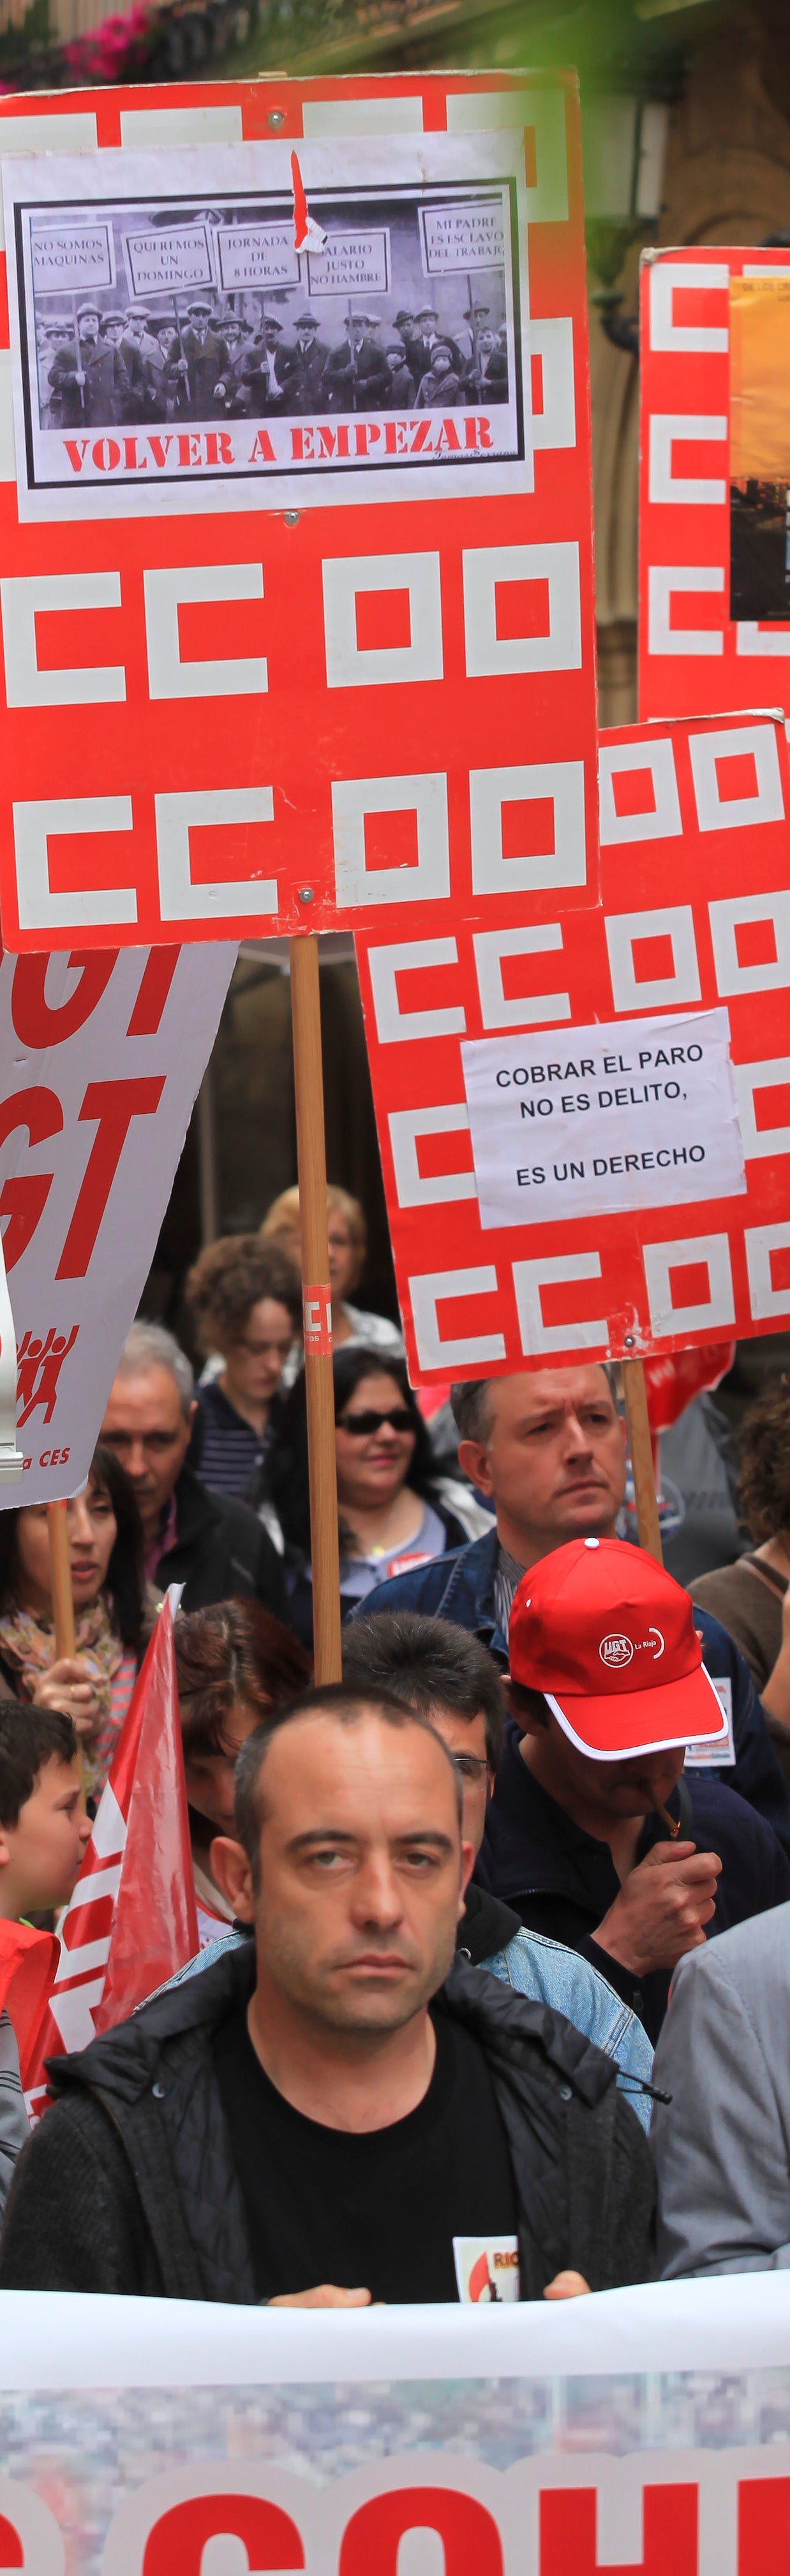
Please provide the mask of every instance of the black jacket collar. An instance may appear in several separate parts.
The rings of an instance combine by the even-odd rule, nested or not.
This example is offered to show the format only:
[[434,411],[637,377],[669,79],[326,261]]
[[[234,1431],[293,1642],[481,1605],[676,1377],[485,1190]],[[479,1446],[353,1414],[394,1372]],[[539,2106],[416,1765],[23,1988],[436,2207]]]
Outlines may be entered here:
[[473,1880],[468,1887],[464,1914],[458,1928],[456,1948],[476,1968],[508,1945],[521,1928],[519,1916],[485,1887]]

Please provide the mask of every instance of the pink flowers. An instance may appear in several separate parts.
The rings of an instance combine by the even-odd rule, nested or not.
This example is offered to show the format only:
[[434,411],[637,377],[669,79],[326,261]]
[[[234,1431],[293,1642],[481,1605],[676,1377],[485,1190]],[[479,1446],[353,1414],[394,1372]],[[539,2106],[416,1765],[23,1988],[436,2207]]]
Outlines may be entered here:
[[111,16],[96,29],[67,43],[63,49],[64,61],[79,81],[101,84],[128,80],[145,69],[151,47],[156,12],[143,0],[127,14]]

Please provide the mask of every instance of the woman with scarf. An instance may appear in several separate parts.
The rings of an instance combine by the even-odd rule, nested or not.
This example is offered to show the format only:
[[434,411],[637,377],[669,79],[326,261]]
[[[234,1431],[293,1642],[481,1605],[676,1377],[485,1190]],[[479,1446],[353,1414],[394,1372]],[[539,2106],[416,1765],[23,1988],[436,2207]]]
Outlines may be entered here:
[[0,1512],[0,1691],[36,1705],[60,1709],[72,1717],[81,1744],[87,1795],[96,1801],[106,1780],[160,1598],[144,1578],[142,1566],[143,1537],[136,1498],[125,1472],[110,1451],[97,1447],[85,1491],[67,1503],[77,1653],[74,1658],[56,1658],[46,1505]]

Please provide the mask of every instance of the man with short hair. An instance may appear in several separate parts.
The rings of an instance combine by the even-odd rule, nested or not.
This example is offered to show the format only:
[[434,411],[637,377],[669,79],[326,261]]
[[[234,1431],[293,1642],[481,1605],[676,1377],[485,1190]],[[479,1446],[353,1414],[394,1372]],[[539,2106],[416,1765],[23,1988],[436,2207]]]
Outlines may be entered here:
[[415,316],[415,336],[407,345],[408,363],[417,387],[433,364],[433,354],[438,342],[449,349],[452,370],[460,378],[463,372],[463,355],[458,345],[448,332],[439,329],[439,318],[437,309],[425,304]]
[[[460,1775],[463,1798],[463,1829],[477,1860],[483,1840],[488,1806],[502,1754],[507,1708],[500,1673],[486,1648],[452,1623],[403,1611],[355,1620],[343,1632],[343,1679],[357,1689],[385,1690],[426,1718],[441,1736]],[[639,2089],[651,2080],[652,2051],[641,2024],[600,1970],[564,1943],[524,1929],[517,1913],[474,1877],[469,1881],[456,1941],[462,1955],[535,2001],[544,2002],[565,2014],[589,2038],[615,2060],[636,2114],[649,2126],[650,2096]]]
[[506,403],[508,399],[508,371],[507,358],[498,345],[495,331],[485,326],[479,329],[472,355],[462,381],[462,390],[468,399],[485,400],[489,405]]
[[295,353],[283,345],[283,326],[275,316],[265,315],[261,336],[245,347],[241,361],[241,387],[239,400],[245,400],[247,412],[254,418],[288,411],[287,389],[294,373]]
[[642,2021],[654,2046],[666,2011],[670,1976],[680,1958],[707,1938],[790,1899],[790,1864],[771,1827],[713,1774],[683,1771],[687,1744],[715,1753],[727,1721],[706,1669],[689,1595],[648,1554],[622,1541],[586,1536],[543,1556],[520,1580],[510,1616],[510,1697],[513,1714],[487,1820],[482,1862],[489,1883],[528,1927],[565,1942],[593,1961]]
[[174,373],[182,378],[187,391],[189,417],[198,423],[220,417],[224,410],[229,366],[228,350],[211,303],[205,296],[197,296],[189,304],[187,324],[181,330],[181,356],[174,361]]
[[[459,1466],[496,1514],[496,1527],[480,1539],[382,1585],[366,1597],[366,1612],[406,1608],[449,1618],[474,1632],[506,1665],[508,1620],[514,1595],[524,1570],[573,1537],[613,1538],[624,1500],[626,1463],[625,1425],[619,1418],[607,1369],[598,1363],[461,1382],[450,1390],[459,1439]],[[734,1758],[717,1767],[719,1775],[770,1822],[790,1856],[790,1795],[750,1673],[729,1634],[708,1612],[695,1608],[696,1627],[703,1642],[705,1663],[731,1710]]]
[[127,379],[121,351],[100,335],[101,316],[98,306],[88,301],[79,308],[77,320],[79,338],[76,349],[72,340],[57,353],[50,368],[50,400],[59,426],[103,427],[115,424],[122,418]]
[[[433,1728],[391,1697],[336,1686],[303,1695],[248,1738],[237,1768],[236,1836],[212,1845],[212,1866],[236,1915],[253,1924],[255,1937],[194,1978],[152,2000],[129,2021],[50,2069],[56,2100],[25,2152],[11,2196],[0,2256],[0,2285],[312,2306],[455,2301],[517,2284],[522,2300],[644,2279],[651,2265],[653,2183],[647,2141],[616,2084],[614,2067],[560,2016],[505,1991],[454,1957],[455,1933],[473,1853],[462,1839],[458,1774]],[[486,2275],[479,2291],[470,2282],[469,2239]]]
[[324,378],[329,356],[328,346],[319,338],[317,318],[306,310],[298,319],[296,345],[288,351],[291,367],[289,381],[288,410],[300,416],[325,413],[327,407],[327,396]]
[[[77,1739],[72,1720],[63,1713],[7,1699],[0,1702],[0,1922],[21,1923],[32,1913],[58,1911],[70,1900],[92,1826],[85,1810],[77,1761]],[[8,2011],[0,2007],[0,2215],[3,2210],[14,2167],[29,2133],[22,2092],[17,2041]]]
[[345,339],[329,355],[326,365],[324,388],[329,409],[342,412],[363,412],[384,408],[388,386],[388,369],[385,353],[368,330],[368,318],[362,311],[349,315]]
[[109,1393],[100,1438],[125,1468],[135,1492],[143,1521],[146,1577],[163,1589],[172,1583],[184,1584],[181,1607],[188,1612],[231,1597],[254,1597],[280,1618],[288,1619],[282,1561],[256,1513],[238,1499],[208,1492],[187,1456],[198,1412],[190,1363],[172,1335],[161,1326],[138,1321],[131,1328]]

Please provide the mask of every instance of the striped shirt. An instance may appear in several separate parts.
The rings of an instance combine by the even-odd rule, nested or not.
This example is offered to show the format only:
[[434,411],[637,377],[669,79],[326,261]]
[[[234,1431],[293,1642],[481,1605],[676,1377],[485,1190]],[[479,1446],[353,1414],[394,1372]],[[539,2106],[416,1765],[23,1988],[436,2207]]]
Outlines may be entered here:
[[261,1434],[240,1415],[215,1380],[198,1386],[197,1395],[202,1417],[202,1445],[198,1471],[202,1482],[210,1491],[243,1498],[253,1477],[263,1462],[270,1436],[271,1412],[264,1430]]

